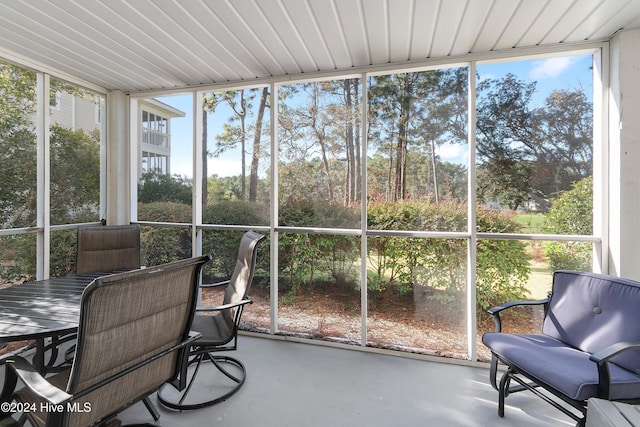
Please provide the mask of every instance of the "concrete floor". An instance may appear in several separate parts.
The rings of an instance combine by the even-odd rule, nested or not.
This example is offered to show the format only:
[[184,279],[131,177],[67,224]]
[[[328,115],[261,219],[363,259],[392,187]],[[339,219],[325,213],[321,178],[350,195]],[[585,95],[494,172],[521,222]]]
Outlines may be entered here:
[[[369,427],[454,426],[572,426],[576,423],[527,391],[507,397],[504,419],[497,416],[497,392],[489,385],[487,368],[435,362],[374,353],[252,336],[240,336],[239,350],[231,354],[244,362],[248,372],[246,382],[242,389],[228,400],[215,406],[193,411],[177,412],[158,407],[161,417],[156,424],[140,402],[119,415],[123,423],[152,423],[158,426],[205,426],[228,427],[258,426],[297,427],[344,427],[365,426]],[[216,385],[224,381],[219,378],[210,378],[206,387],[197,393],[206,394],[217,392]],[[209,365],[206,372],[211,376],[215,370]],[[156,403],[155,393],[151,399]]]

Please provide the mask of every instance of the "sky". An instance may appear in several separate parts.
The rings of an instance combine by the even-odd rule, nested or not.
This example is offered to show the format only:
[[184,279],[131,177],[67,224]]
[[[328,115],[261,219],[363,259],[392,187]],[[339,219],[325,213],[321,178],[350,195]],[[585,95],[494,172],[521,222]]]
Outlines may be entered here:
[[[500,78],[511,72],[526,83],[537,81],[537,91],[534,97],[534,103],[541,106],[552,89],[574,89],[582,87],[591,100],[593,87],[591,66],[593,61],[591,55],[582,55],[511,62],[504,62],[489,64],[481,64],[477,66],[478,82],[488,78]],[[173,118],[171,124],[172,142],[171,165],[171,173],[192,178],[192,162],[193,120],[192,107],[193,103],[191,95],[179,95],[181,96],[163,97],[158,99],[186,113],[185,118]],[[237,152],[231,151],[216,158],[208,160],[208,173],[220,176],[237,175],[240,168],[240,161]],[[467,155],[466,145],[457,145],[445,144],[439,148],[438,154],[442,160],[457,163],[466,163]],[[222,124],[210,122],[210,134],[220,132]],[[228,111],[216,115],[222,119],[229,118],[232,112]]]

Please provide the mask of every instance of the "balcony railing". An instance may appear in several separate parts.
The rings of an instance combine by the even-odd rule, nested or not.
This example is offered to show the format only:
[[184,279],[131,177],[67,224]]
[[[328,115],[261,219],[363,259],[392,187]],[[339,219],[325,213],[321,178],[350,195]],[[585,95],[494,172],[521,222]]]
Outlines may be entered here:
[[142,141],[143,143],[152,145],[164,148],[169,148],[169,135],[161,132],[142,128]]

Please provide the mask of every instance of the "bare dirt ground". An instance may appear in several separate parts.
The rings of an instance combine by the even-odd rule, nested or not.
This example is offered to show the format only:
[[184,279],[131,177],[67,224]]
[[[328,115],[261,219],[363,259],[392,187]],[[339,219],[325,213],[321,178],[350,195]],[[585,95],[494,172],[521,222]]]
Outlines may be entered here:
[[[417,301],[412,294],[379,296],[368,303],[369,315],[367,319],[367,345],[409,352],[454,358],[467,359],[466,321],[460,315],[464,310],[443,306],[437,300],[421,299]],[[334,341],[359,345],[361,325],[360,314],[360,294],[337,286],[325,287],[317,286],[298,296],[283,298],[287,302],[278,306],[279,333],[323,340]],[[268,332],[270,326],[269,294],[267,289],[254,289],[252,296],[254,304],[247,306],[243,314],[243,329]],[[540,331],[541,311],[529,309],[504,316],[503,323],[505,331],[523,333]],[[478,317],[477,353],[480,361],[490,361],[490,352],[481,343],[481,335],[494,329],[492,316],[482,312]],[[202,299],[206,305],[220,304],[223,296],[210,293]]]

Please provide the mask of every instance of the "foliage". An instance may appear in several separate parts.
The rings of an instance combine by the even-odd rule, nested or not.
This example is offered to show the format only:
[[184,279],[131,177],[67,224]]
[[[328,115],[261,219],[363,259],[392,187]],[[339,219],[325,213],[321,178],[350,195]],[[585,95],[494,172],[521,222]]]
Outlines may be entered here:
[[[35,125],[32,121],[35,117],[36,79],[34,72],[15,66],[0,62],[0,227],[5,228],[36,226],[36,206],[37,170],[35,166],[37,153]],[[50,128],[50,159],[51,223],[56,224],[85,220],[98,221],[100,165],[99,146],[100,138],[99,131],[89,132],[68,129],[53,123]],[[93,99],[93,95],[83,89],[60,80],[52,79],[50,99],[55,101],[55,92],[60,91],[85,99]]]
[[[248,200],[254,202],[258,200],[260,178],[258,174],[260,161],[262,156],[266,128],[265,111],[270,107],[268,103],[269,91],[267,86],[260,89],[242,89],[208,93],[203,96],[203,135],[204,147],[208,147],[208,126],[209,114],[216,114],[218,109],[228,111],[231,115],[222,126],[222,132],[215,136],[215,146],[213,150],[205,153],[207,157],[216,157],[225,152],[239,148],[241,165],[238,196],[239,200]],[[249,185],[248,198],[246,188],[247,154],[250,154],[251,158],[249,169]],[[205,158],[203,165],[205,177],[207,174],[207,163]],[[205,200],[208,200],[208,188],[204,188]],[[248,139],[250,133],[253,133],[253,140],[250,145]],[[254,102],[259,95],[256,108]]]
[[[526,285],[530,272],[529,259],[525,251],[526,246],[524,242],[515,240],[493,240],[483,239],[478,241],[477,248],[476,288],[478,305],[483,309],[487,309],[493,306],[509,301],[525,299],[529,292]],[[509,215],[499,211],[479,207],[477,214],[477,228],[479,232],[504,233],[517,233],[520,229],[519,224]]]
[[[143,226],[141,230],[141,258],[144,265],[150,266],[190,257],[192,253],[191,236],[191,231],[189,227],[179,229],[156,226]],[[138,203],[138,215],[142,218],[152,218],[155,222],[190,223],[192,209],[188,204],[172,202]]]
[[496,201],[515,210],[528,200],[532,199],[545,210],[549,201],[561,192],[570,188],[570,184],[592,174],[592,106],[583,90],[554,90],[545,100],[544,105],[536,107],[532,100],[537,87],[535,82],[527,84],[511,74],[502,79],[486,79],[479,84],[478,91],[479,95],[477,119],[477,153],[481,165],[478,169],[478,201]]
[[[37,177],[36,158],[36,140],[34,127],[32,123],[35,94],[35,76],[29,71],[0,63],[0,153],[0,222],[3,228],[29,227],[36,225],[36,181]],[[99,132],[74,131],[55,124],[50,127],[50,220],[52,224],[79,223],[99,220],[98,214],[100,181]],[[1,277],[6,280],[27,280],[35,278],[36,262],[36,235],[10,237],[2,240],[0,250]],[[50,234],[50,274],[55,277],[75,271],[75,246],[76,240],[74,231],[57,231]],[[52,82],[53,87],[63,88],[64,82]]]
[[159,201],[181,203],[191,205],[192,197],[192,190],[191,181],[187,178],[176,175],[172,176],[156,171],[150,171],[142,174],[138,188],[138,202],[143,203],[161,202]]
[[[212,254],[213,261],[207,264],[205,271],[208,276],[214,278],[229,278],[236,265],[238,247],[243,231],[205,230],[203,234],[203,253]],[[208,224],[245,225],[269,225],[269,213],[267,207],[258,203],[237,201],[223,201],[212,205],[207,206],[203,213],[203,223]],[[263,242],[259,248],[256,269],[256,276],[268,277],[269,267],[269,242]]]
[[[382,292],[392,286],[404,293],[419,285],[441,291],[431,294],[445,302],[451,301],[464,292],[466,285],[466,241],[462,239],[387,237],[377,237],[369,240],[370,264],[374,266],[375,274],[371,283],[371,291]],[[523,298],[526,294],[525,286],[529,270],[524,245],[517,241],[479,240],[478,244],[477,261],[477,303],[484,309],[495,303],[514,298]],[[372,229],[449,231],[464,229],[466,222],[466,206],[450,203],[405,202],[401,203],[373,203],[369,209],[369,224]],[[493,210],[479,208],[477,221],[478,231],[491,232],[515,232],[519,226],[510,217]]]
[[[359,241],[356,237],[326,234],[281,233],[279,237],[279,260],[282,272],[288,275],[290,290],[294,294],[304,285],[312,285],[315,280],[331,280],[338,284],[355,286],[358,272],[356,262],[359,257]],[[280,218],[280,224],[284,226],[310,226],[324,228],[351,228],[358,226],[359,218],[357,212],[338,203],[324,203],[307,200],[292,201],[281,206],[279,210]]]
[[88,134],[81,130],[74,131],[54,124],[51,128],[50,139],[51,161],[51,221],[55,224],[73,223],[99,220],[100,180],[100,159],[99,130]]
[[[547,233],[554,234],[585,235],[592,235],[593,223],[593,180],[591,176],[574,184],[572,189],[564,192],[554,201],[546,217],[543,230]],[[592,244],[587,242],[545,242],[543,246],[546,255],[549,259],[551,270],[566,269],[584,271],[591,271],[592,265]]]
[[350,205],[360,200],[361,163],[360,158],[360,122],[359,81],[355,79],[295,84],[284,86],[280,89],[279,118],[280,168],[281,200],[299,199],[300,195],[313,194],[319,199]]
[[30,120],[34,111],[35,91],[35,73],[18,67],[0,62],[0,224],[2,228],[26,227],[35,225],[35,213],[36,199],[35,195],[36,181],[36,156],[35,133]]
[[433,181],[427,185],[435,200],[439,201],[440,184],[438,180],[436,148],[447,143],[465,142],[466,136],[463,137],[467,114],[466,109],[466,94],[467,68],[456,68],[384,75],[372,77],[369,93],[369,139],[387,161],[386,172],[375,179],[385,185],[384,200],[395,201],[415,197],[424,197],[419,189],[412,187],[410,166],[414,164],[409,154],[418,152],[427,160],[421,165],[433,169],[417,176],[427,180],[434,176]]

